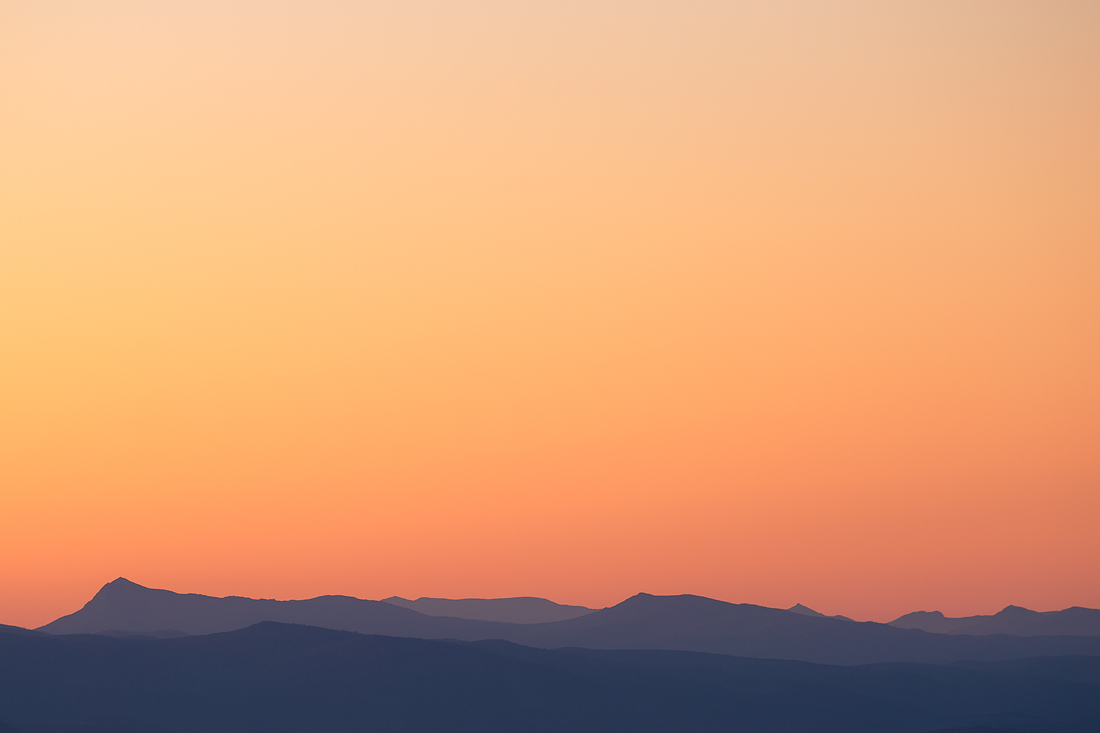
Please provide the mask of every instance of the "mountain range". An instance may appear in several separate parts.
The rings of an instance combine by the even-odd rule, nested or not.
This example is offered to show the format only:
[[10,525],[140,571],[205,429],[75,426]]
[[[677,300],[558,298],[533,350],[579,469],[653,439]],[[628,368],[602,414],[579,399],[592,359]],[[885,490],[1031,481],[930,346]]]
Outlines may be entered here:
[[939,611],[909,613],[889,623],[892,627],[918,629],[934,633],[977,635],[1004,634],[1019,636],[1050,636],[1057,635],[1100,636],[1100,610],[1078,607],[1073,607],[1059,611],[1039,612],[1011,605],[996,614],[954,618],[946,617]]
[[93,634],[164,636],[171,634],[199,635],[237,630],[262,621],[271,621],[366,633],[422,638],[449,638],[469,640],[497,637],[501,623],[449,617],[436,617],[386,602],[332,595],[303,600],[282,601],[231,596],[220,598],[197,594],[184,594],[141,586],[124,578],[119,578],[102,587],[80,610],[41,627],[39,631],[51,634]]
[[898,662],[949,663],[961,660],[1000,660],[1044,656],[1077,655],[1100,656],[1100,636],[1028,636],[947,634],[746,604],[734,604],[697,596],[656,596],[640,593],[614,606],[553,622],[519,623],[430,615],[385,601],[370,601],[341,596],[326,596],[294,602],[233,597],[221,598],[146,588],[121,578],[105,585],[82,609],[40,628],[46,634],[91,634],[160,636],[207,634],[237,630],[265,621],[300,624],[338,630],[411,638],[473,641],[497,639],[537,648],[642,649],[701,652],[750,657],[849,665]]
[[323,731],[430,732],[648,733],[652,731],[826,733],[926,733],[936,731],[1082,733],[1100,730],[1100,657],[1046,657],[1040,659],[946,665],[897,664],[843,667],[685,652],[529,648],[501,641],[466,642],[385,637],[268,622],[231,632],[172,639],[0,633],[0,731],[7,733],[198,733]]

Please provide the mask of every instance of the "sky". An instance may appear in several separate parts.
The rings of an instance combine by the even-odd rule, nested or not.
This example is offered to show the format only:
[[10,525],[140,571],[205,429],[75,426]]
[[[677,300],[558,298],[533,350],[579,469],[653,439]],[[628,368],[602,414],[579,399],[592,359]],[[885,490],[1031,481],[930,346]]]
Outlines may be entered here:
[[735,0],[308,0],[5,0],[0,18],[0,622],[35,627],[76,609],[116,576],[183,592],[293,599],[332,593],[369,598],[538,596],[601,608],[637,593],[685,593],[883,621],[920,608],[958,615],[995,612],[1010,603],[1041,610],[1100,605],[1100,3],[1084,2],[742,2]]

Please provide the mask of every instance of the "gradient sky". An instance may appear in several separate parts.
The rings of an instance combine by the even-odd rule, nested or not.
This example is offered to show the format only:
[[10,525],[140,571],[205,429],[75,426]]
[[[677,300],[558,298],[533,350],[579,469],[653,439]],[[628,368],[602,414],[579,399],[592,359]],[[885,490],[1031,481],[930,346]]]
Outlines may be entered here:
[[338,593],[367,597],[542,595],[566,603],[607,606],[637,592],[683,593],[883,620],[917,609],[989,614],[1010,603],[1046,610],[1100,602],[1100,2],[766,2],[642,0],[206,0],[114,1],[0,1],[0,623],[35,626],[74,610],[115,576],[181,591],[288,598]]

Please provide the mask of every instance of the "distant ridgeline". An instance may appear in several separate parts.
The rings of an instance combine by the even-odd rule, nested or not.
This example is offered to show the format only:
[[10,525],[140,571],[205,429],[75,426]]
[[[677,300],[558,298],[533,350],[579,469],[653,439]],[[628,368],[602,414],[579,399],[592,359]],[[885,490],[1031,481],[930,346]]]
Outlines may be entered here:
[[221,598],[151,589],[120,578],[104,586],[82,609],[38,629],[47,634],[86,634],[165,637],[226,632],[269,621],[388,636],[472,641],[498,639],[539,648],[660,649],[847,665],[894,662],[950,663],[962,660],[1001,660],[1058,655],[1100,655],[1100,611],[1080,608],[1042,614],[1011,606],[997,615],[950,620],[937,613],[909,614],[889,624],[855,621],[842,617],[826,617],[800,605],[784,610],[746,604],[734,604],[692,595],[670,596],[637,595],[617,605],[599,610],[561,605],[537,598],[455,600],[423,598],[413,601],[397,598],[377,602],[342,596],[324,596],[307,600],[281,601],[235,597]]
[[788,733],[1001,733],[1082,733],[1100,731],[1100,612],[1083,608],[1043,614],[1011,607],[994,616],[951,619],[935,613],[909,614],[890,624],[864,623],[826,616],[800,605],[784,610],[690,596],[637,595],[609,608],[595,610],[537,599],[433,599],[370,601],[335,595],[296,601],[212,597],[146,588],[121,578],[103,587],[82,609],[34,631],[0,625],[0,733],[229,733],[242,730],[407,733],[542,731],[546,733],[777,731]]
[[908,629],[918,629],[932,633],[976,635],[1004,634],[1018,636],[1100,636],[1100,611],[1081,607],[1072,607],[1064,610],[1051,612],[1038,612],[1011,605],[996,614],[954,618],[946,617],[938,611],[926,612],[922,611],[910,613],[890,622],[891,626]]
[[439,617],[451,617],[476,620],[531,624],[566,620],[579,617],[593,612],[591,608],[558,604],[542,598],[529,597],[490,599],[448,599],[423,597],[416,600],[409,600],[394,596],[383,600],[384,602],[412,609],[425,615]]

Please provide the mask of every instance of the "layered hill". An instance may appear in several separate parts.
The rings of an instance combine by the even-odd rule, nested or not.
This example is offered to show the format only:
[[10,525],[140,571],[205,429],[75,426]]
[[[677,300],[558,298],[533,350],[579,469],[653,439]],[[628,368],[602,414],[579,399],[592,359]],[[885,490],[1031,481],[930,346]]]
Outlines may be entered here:
[[522,624],[431,616],[385,602],[330,596],[298,601],[261,600],[235,597],[220,598],[145,588],[121,578],[108,584],[80,610],[41,628],[48,634],[89,634],[167,636],[234,631],[266,620],[373,634],[428,639],[486,640],[499,639],[539,648],[640,649],[692,651],[751,657],[852,665],[891,662],[947,663],[962,660],[999,660],[1041,656],[1100,655],[1100,637],[1046,636],[1025,637],[945,635],[875,623],[862,623],[746,604],[733,604],[697,596],[655,596],[641,593],[614,606],[566,620],[533,624]]
[[104,634],[120,636],[130,634],[164,637],[180,634],[197,635],[237,630],[264,621],[309,625],[330,629],[419,638],[450,638],[472,640],[507,636],[507,625],[458,618],[429,616],[385,602],[365,600],[344,596],[323,596],[311,599],[284,601],[238,597],[220,598],[197,594],[181,594],[166,590],[148,588],[119,577],[107,584],[80,610],[41,627],[39,631],[51,634]]
[[736,730],[799,733],[920,733],[939,730],[1024,730],[1036,733],[1081,733],[1100,729],[1100,658],[1049,658],[977,665],[889,665],[845,667],[667,651],[540,650],[502,642],[473,643],[371,636],[300,626],[266,623],[229,633],[173,639],[122,639],[99,636],[0,635],[0,729],[8,733],[217,733],[250,730],[279,733],[304,730],[433,733],[529,731],[583,733],[690,731],[701,733]]
[[787,609],[788,611],[799,614],[813,617],[832,618],[848,621],[854,621],[850,618],[842,615],[827,616],[801,604],[802,603],[798,603]]
[[526,645],[550,648],[571,646],[602,649],[656,649],[697,651],[749,657],[799,660],[831,664],[864,664],[896,661],[942,663],[960,660],[997,660],[1048,655],[1100,655],[1100,637],[1033,637],[944,635],[874,623],[811,616],[749,604],[733,604],[693,595],[663,596],[639,594],[619,604],[576,619],[556,623],[519,627],[510,639]]
[[1100,636],[1100,610],[1076,607],[1050,612],[1039,612],[1011,605],[996,614],[965,617],[947,617],[939,611],[909,613],[889,623],[893,627],[909,629],[918,629],[934,633],[976,635],[1005,634],[1019,636],[1061,635],[1084,636]]
[[388,603],[408,608],[429,616],[443,616],[478,620],[528,624],[553,622],[575,618],[592,613],[594,609],[578,606],[558,604],[546,599],[531,597],[488,599],[450,599],[423,597],[414,600],[410,600],[394,596],[383,600]]
[[28,635],[38,635],[38,632],[21,627],[0,624],[0,633]]

